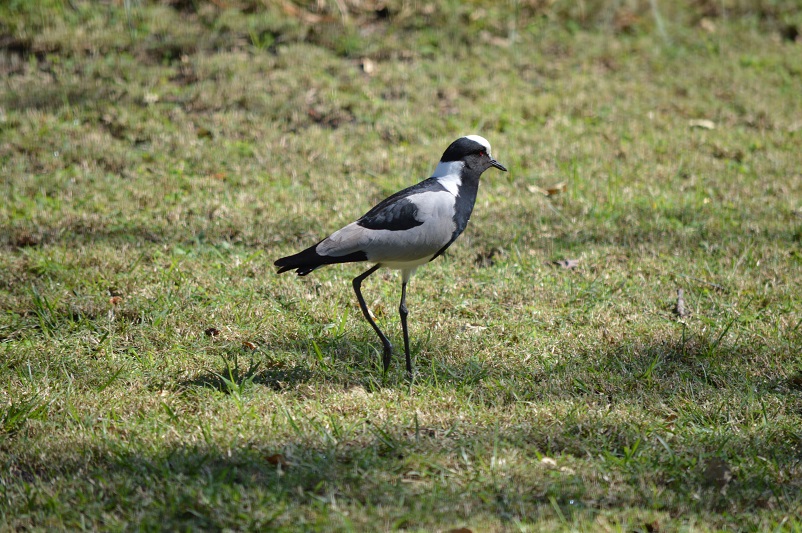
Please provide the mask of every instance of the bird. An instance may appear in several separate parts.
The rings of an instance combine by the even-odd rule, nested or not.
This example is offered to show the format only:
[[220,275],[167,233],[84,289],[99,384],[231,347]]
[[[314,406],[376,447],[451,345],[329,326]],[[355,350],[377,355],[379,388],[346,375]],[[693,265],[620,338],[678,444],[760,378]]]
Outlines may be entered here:
[[407,375],[411,380],[413,371],[410,352],[406,301],[407,285],[418,267],[441,256],[466,228],[473,210],[482,173],[492,167],[507,172],[506,168],[492,157],[490,142],[478,135],[466,135],[452,142],[444,152],[431,177],[393,194],[377,204],[360,218],[300,252],[274,261],[278,274],[294,270],[300,276],[305,276],[325,265],[355,262],[366,262],[374,264],[351,281],[362,313],[381,341],[383,348],[382,361],[385,375],[389,371],[392,355],[392,344],[373,319],[361,291],[362,282],[382,267],[400,271],[402,280],[399,312],[403,335]]

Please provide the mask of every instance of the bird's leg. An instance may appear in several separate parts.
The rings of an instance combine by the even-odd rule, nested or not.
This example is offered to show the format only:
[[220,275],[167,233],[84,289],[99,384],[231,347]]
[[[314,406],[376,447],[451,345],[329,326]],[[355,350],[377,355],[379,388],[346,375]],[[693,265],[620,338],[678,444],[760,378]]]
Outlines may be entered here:
[[383,345],[383,364],[385,373],[388,371],[391,359],[392,350],[392,346],[389,340],[379,328],[371,316],[361,292],[361,282],[377,270],[381,266],[377,264],[362,274],[354,278],[352,283],[361,309],[365,317],[379,337]]
[[408,310],[405,303],[407,282],[405,280],[402,284],[402,288],[401,301],[399,307],[399,311],[403,334],[406,362],[406,367],[408,378],[412,380],[412,368],[410,351],[408,330],[407,321]]

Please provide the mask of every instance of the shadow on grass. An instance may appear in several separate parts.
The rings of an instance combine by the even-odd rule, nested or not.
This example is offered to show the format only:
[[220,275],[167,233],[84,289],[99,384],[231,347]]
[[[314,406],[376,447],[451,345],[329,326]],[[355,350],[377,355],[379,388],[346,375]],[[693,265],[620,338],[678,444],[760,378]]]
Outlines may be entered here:
[[690,260],[702,252],[707,256],[726,258],[741,250],[747,250],[751,246],[763,246],[772,248],[785,245],[791,247],[800,243],[800,230],[789,223],[785,228],[766,228],[756,233],[746,233],[739,229],[726,230],[705,228],[700,230],[692,229],[683,233],[654,227],[645,229],[636,225],[630,227],[616,226],[607,231],[594,229],[573,231],[569,234],[559,235],[552,240],[552,246],[559,250],[580,252],[589,247],[606,246],[620,249],[620,255],[625,256],[633,253],[642,254],[675,253]]
[[96,109],[111,102],[116,102],[126,95],[124,91],[100,83],[92,84],[84,84],[72,83],[64,85],[58,82],[49,83],[42,83],[40,79],[36,86],[36,90],[25,90],[32,88],[26,85],[18,90],[10,90],[0,93],[0,104],[13,109],[23,109],[52,112],[67,107],[79,107],[86,110]]
[[[375,520],[422,528],[483,515],[508,525],[546,520],[593,521],[601,515],[617,517],[626,528],[638,530],[643,513],[685,523],[709,523],[717,527],[760,528],[766,518],[779,522],[802,503],[802,435],[794,424],[801,393],[793,381],[782,382],[761,360],[783,354],[753,345],[734,346],[702,336],[674,340],[658,338],[621,342],[564,356],[561,360],[497,366],[475,359],[446,363],[424,355],[420,382],[409,394],[423,394],[428,390],[460,399],[472,417],[437,415],[439,422],[428,425],[415,414],[382,416],[372,411],[356,421],[295,406],[276,413],[270,423],[244,408],[236,431],[212,429],[213,421],[200,420],[203,430],[173,414],[158,423],[171,426],[177,435],[192,431],[199,439],[154,446],[147,435],[109,433],[87,445],[83,439],[10,459],[6,497],[19,516],[35,516],[36,510],[49,509],[70,520],[79,520],[94,506],[124,522],[135,516],[141,525],[172,529],[258,528],[304,524],[375,524]],[[364,386],[375,372],[371,365],[359,367],[373,351],[344,339],[334,339],[325,347],[351,358],[326,367],[300,363],[293,367],[270,368],[270,358],[227,352],[217,369],[182,383],[233,393],[239,387],[260,385],[280,390],[307,382],[324,381]],[[493,413],[518,411],[510,423]],[[400,389],[408,385],[401,378],[384,386]],[[380,390],[366,387],[365,402]],[[278,348],[290,349],[297,344],[287,341]],[[268,424],[267,432],[253,429]]]
[[178,382],[179,387],[195,387],[210,388],[228,394],[239,393],[251,385],[261,385],[279,391],[294,387],[301,384],[314,381],[316,373],[307,366],[299,365],[287,368],[276,368],[262,370],[249,375],[240,375],[235,372],[231,374],[227,373],[228,368],[222,368],[218,371],[209,371],[191,379]]
[[[555,454],[556,465],[541,461],[537,445],[546,432],[562,432],[561,438],[583,439],[584,435],[569,435],[575,426],[534,424],[505,428],[467,427],[449,433],[439,428],[417,428],[408,420],[376,427],[366,423],[353,433],[321,435],[312,418],[295,412],[296,436],[285,440],[256,439],[232,446],[226,442],[152,447],[123,439],[110,439],[100,445],[54,450],[48,454],[14,459],[9,474],[27,484],[27,514],[46,506],[68,520],[77,520],[96,507],[124,522],[136,516],[140,526],[149,524],[167,528],[220,529],[293,524],[298,520],[321,524],[348,524],[341,511],[347,511],[357,524],[379,520],[423,528],[448,521],[490,516],[506,525],[544,520],[592,521],[600,515],[615,516],[626,524],[644,513],[685,521],[757,527],[762,517],[744,515],[743,509],[756,507],[779,520],[798,505],[802,492],[798,476],[772,481],[772,466],[729,459],[734,479],[721,485],[708,474],[710,459],[721,456],[715,447],[755,445],[736,434],[720,435],[717,441],[668,455],[654,439],[646,440],[630,455],[607,450],[599,458]],[[637,428],[618,428],[616,420],[608,419],[595,430],[623,433],[630,446],[640,437]],[[43,484],[58,492],[58,499],[49,500],[32,488]],[[755,453],[764,453],[772,442],[759,443]],[[75,480],[93,479],[92,489]],[[787,468],[787,455],[779,467]],[[87,500],[87,490],[95,493]]]
[[[606,345],[588,345],[583,349],[564,354],[530,354],[525,365],[507,358],[501,365],[491,358],[474,356],[458,359],[439,356],[448,353],[453,340],[431,337],[413,345],[414,386],[469,391],[474,401],[494,406],[527,402],[546,402],[562,399],[593,398],[611,403],[625,403],[655,395],[674,396],[682,385],[694,393],[729,390],[736,393],[795,395],[802,392],[798,371],[784,371],[794,365],[795,347],[802,343],[802,330],[790,331],[775,343],[740,341],[741,332],[733,342],[724,337],[734,326],[725,324],[720,331],[702,329],[703,333],[693,333],[690,328],[677,329],[675,337],[642,339],[628,338]],[[177,382],[181,386],[202,386],[229,393],[250,384],[267,386],[275,390],[286,390],[303,383],[324,383],[342,385],[344,389],[360,385],[371,391],[386,388],[409,389],[403,362],[403,351],[394,345],[392,364],[387,375],[382,372],[380,346],[368,327],[333,337],[322,336],[307,340],[273,339],[255,351],[235,345],[223,348],[215,368],[191,379]]]
[[[223,349],[214,367],[193,378],[177,381],[178,387],[195,387],[210,388],[227,394],[241,393],[251,386],[265,386],[276,391],[291,390],[304,383],[333,383],[346,389],[359,385],[370,391],[400,384],[393,379],[387,379],[381,371],[379,354],[369,339],[355,341],[346,336],[328,339],[316,339],[305,341],[288,339],[267,341],[264,346],[254,351],[247,347],[231,346]],[[299,354],[294,359],[275,354]]]
[[193,243],[193,239],[188,236],[186,228],[165,226],[161,227],[153,223],[149,226],[132,224],[128,222],[109,225],[106,221],[68,217],[61,222],[47,227],[43,226],[31,227],[25,226],[7,227],[0,238],[0,246],[13,249],[37,247],[62,244],[99,246],[104,245],[128,245],[143,246],[170,243]]
[[[63,219],[54,221],[50,224],[34,226],[28,223],[0,226],[0,249],[17,250],[21,249],[63,245],[99,248],[116,247],[123,245],[141,248],[165,245],[193,246],[200,244],[216,245],[222,243],[257,249],[280,245],[269,236],[234,224],[209,225],[205,219],[186,224],[172,224],[164,219],[151,220],[147,223],[65,215]],[[289,219],[272,224],[269,231],[290,236],[300,232]],[[296,246],[303,245],[305,241],[292,242]]]

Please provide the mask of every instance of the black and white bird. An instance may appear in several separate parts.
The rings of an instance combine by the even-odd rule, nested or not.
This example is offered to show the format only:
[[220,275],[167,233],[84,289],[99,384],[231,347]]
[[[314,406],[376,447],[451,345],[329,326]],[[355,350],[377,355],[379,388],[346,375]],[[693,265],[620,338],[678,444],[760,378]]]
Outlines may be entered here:
[[400,270],[402,275],[401,299],[399,309],[403,335],[407,373],[411,377],[412,369],[407,322],[406,290],[409,280],[418,267],[440,256],[466,228],[475,203],[481,174],[491,166],[504,171],[508,170],[493,158],[489,142],[481,136],[471,135],[456,139],[445,151],[432,176],[385,199],[356,221],[335,232],[316,244],[298,253],[275,261],[279,274],[294,269],[298,275],[303,276],[324,265],[365,261],[375,264],[353,280],[353,286],[362,312],[382,342],[384,372],[388,371],[393,346],[372,318],[361,292],[361,283],[381,267]]

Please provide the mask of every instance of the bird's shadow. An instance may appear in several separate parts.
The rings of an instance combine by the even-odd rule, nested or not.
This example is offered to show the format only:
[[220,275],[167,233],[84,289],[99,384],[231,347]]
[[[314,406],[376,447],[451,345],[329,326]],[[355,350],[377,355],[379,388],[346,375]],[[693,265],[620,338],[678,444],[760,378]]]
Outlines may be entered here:
[[407,382],[401,371],[403,367],[403,354],[394,353],[394,363],[398,368],[385,374],[382,369],[380,345],[366,335],[362,338],[345,335],[328,338],[322,335],[304,340],[274,340],[255,350],[237,345],[228,346],[219,351],[217,360],[200,373],[177,382],[178,388],[190,388],[195,387],[210,388],[226,394],[238,393],[253,385],[268,387],[276,391],[290,390],[305,383],[327,383],[349,388],[359,385],[369,391],[398,386]]
[[[720,388],[733,380],[722,361],[730,360],[741,361],[761,357],[760,351],[744,345],[727,345],[701,332],[684,334],[674,335],[656,334],[652,337],[627,338],[604,345],[588,345],[586,349],[556,357],[533,353],[517,362],[511,359],[501,366],[479,353],[460,357],[443,356],[449,352],[449,340],[432,335],[424,335],[412,344],[414,376],[412,383],[443,389],[475,389],[481,392],[477,397],[489,402],[544,401],[554,397],[605,396],[612,404],[633,399],[625,391],[661,390],[665,395],[675,380],[689,380],[698,386]],[[392,364],[388,372],[384,374],[381,361],[381,346],[367,327],[330,336],[321,333],[305,339],[273,339],[254,351],[235,344],[221,347],[215,360],[195,375],[178,381],[178,386],[210,388],[226,394],[241,392],[253,385],[267,387],[276,391],[288,391],[304,384],[335,386],[344,388],[361,387],[370,392],[385,389],[406,389],[411,385],[404,367],[403,350],[394,345]],[[800,389],[800,373],[792,376],[762,375],[758,380],[762,390],[787,392]]]

